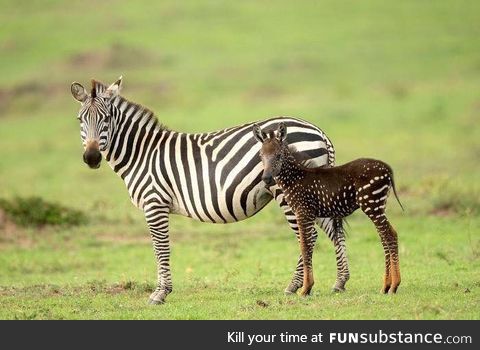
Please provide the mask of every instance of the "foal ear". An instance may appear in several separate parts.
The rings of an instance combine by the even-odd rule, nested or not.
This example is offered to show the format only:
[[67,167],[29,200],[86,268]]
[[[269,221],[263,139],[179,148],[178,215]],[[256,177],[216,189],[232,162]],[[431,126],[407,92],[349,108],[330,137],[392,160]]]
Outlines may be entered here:
[[287,128],[284,122],[282,122],[278,125],[277,130],[277,136],[278,140],[282,141],[282,142],[286,140],[287,132]]
[[261,143],[263,143],[267,137],[267,136],[261,129],[257,124],[253,124],[253,132],[255,139]]
[[109,86],[105,91],[101,93],[101,97],[107,98],[110,99],[115,97],[120,94],[119,93],[121,88],[122,82],[122,76],[120,76],[118,80]]
[[87,99],[88,95],[85,89],[81,84],[77,82],[73,82],[71,85],[71,91],[72,95],[78,102],[82,103]]

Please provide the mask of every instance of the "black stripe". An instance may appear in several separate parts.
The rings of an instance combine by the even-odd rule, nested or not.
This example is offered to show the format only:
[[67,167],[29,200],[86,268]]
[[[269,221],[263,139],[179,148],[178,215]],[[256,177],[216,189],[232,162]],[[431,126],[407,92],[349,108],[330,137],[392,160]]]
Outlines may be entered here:
[[196,216],[199,220],[203,221],[202,217],[199,214],[196,207],[194,199],[192,182],[192,178],[188,161],[188,149],[187,142],[192,140],[188,134],[182,134],[182,142],[180,151],[182,163],[183,164],[184,172],[187,188],[188,193],[190,201]]
[[203,180],[203,172],[201,154],[201,150],[197,143],[192,140],[192,155],[195,163],[195,167],[197,176],[197,185],[199,190],[198,193],[203,211],[210,221],[215,222],[215,221],[208,211],[205,198],[205,190]]
[[158,145],[157,144],[157,149],[159,152],[160,158],[159,156],[160,170],[161,176],[156,178],[157,182],[157,184],[162,184],[163,186],[163,181],[161,180],[164,180],[168,186],[170,190],[171,191],[164,191],[168,193],[170,193],[173,197],[174,193],[174,190],[171,182],[165,165],[168,160],[167,155],[165,152],[165,149],[166,143],[169,137],[170,131],[164,131],[165,135]]
[[176,154],[176,146],[177,138],[180,138],[180,152],[186,152],[186,144],[181,142],[182,140],[180,134],[174,133],[170,143],[169,158],[174,178],[173,180],[180,195],[181,205],[186,211],[188,216],[191,217],[191,213],[190,213],[186,204],[182,188],[181,189],[181,184],[179,172],[177,167]]
[[248,216],[247,211],[247,199],[250,192],[262,181],[261,179],[263,171],[260,171],[258,175],[255,178],[250,185],[248,185],[242,193],[240,199],[240,203],[243,210],[246,216]]
[[[132,153],[133,149],[133,145],[135,141],[137,132],[139,131],[140,120],[134,121],[131,129],[128,135],[123,135],[122,140],[127,140],[126,143],[124,141],[123,148],[125,149],[125,153],[123,158],[114,168],[115,172],[117,172],[125,166],[131,158]],[[120,155],[121,147],[117,151],[118,155],[115,155],[116,159],[118,159]],[[126,174],[122,174],[122,178],[125,178]]]
[[218,199],[218,193],[217,188],[215,182],[215,176],[214,176],[217,163],[212,161],[212,146],[208,146],[206,147],[205,148],[206,156],[208,160],[209,174],[210,174],[209,179],[211,195],[211,203],[217,215],[226,223],[227,221],[223,216],[219,208]]

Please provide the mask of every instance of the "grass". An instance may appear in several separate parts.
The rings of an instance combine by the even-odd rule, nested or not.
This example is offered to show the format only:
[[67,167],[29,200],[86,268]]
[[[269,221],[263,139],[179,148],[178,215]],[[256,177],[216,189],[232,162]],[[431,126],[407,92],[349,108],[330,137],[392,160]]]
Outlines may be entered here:
[[[286,319],[290,318],[313,319],[399,319],[478,318],[479,283],[472,271],[478,271],[479,241],[473,247],[468,240],[479,223],[478,219],[460,220],[428,218],[421,223],[412,223],[410,218],[398,218],[394,221],[400,232],[403,281],[398,295],[388,296],[380,294],[382,267],[382,248],[370,223],[359,215],[350,221],[349,252],[352,276],[344,294],[332,294],[329,290],[335,279],[334,256],[330,242],[321,235],[315,254],[316,293],[310,298],[286,297],[281,294],[291,276],[298,250],[294,240],[285,229],[279,235],[277,225],[267,224],[260,217],[251,219],[253,225],[241,224],[225,226],[227,232],[218,231],[208,232],[210,225],[198,226],[183,219],[177,220],[172,232],[174,293],[170,295],[165,305],[153,307],[147,305],[148,296],[154,286],[154,262],[148,237],[128,232],[107,235],[102,227],[97,230],[76,229],[61,240],[53,233],[42,233],[47,237],[30,237],[36,241],[35,249],[13,247],[3,250],[0,261],[3,270],[0,291],[2,301],[1,318],[101,318],[246,319]],[[451,230],[467,232],[463,238],[450,235]]]
[[73,210],[67,207],[54,203],[47,202],[39,197],[29,197],[25,198],[21,197],[17,197],[9,201],[0,198],[0,209],[4,214],[7,220],[11,220],[15,223],[21,226],[34,226],[39,227],[47,225],[79,225],[86,222],[86,215],[78,210]]
[[[480,76],[479,5],[474,2],[452,1],[386,3],[382,1],[342,2],[269,2],[163,1],[157,4],[121,1],[114,3],[51,1],[25,4],[3,0],[0,22],[0,198],[36,197],[87,213],[89,222],[77,227],[21,227],[0,217],[0,318],[41,319],[47,318],[286,319],[479,319],[480,196],[480,130],[477,125],[480,102],[477,92]],[[334,251],[322,235],[314,256],[316,284],[313,298],[283,297],[282,291],[289,281],[299,250],[275,203],[253,218],[233,225],[202,224],[176,216],[171,219],[173,292],[162,307],[145,305],[156,275],[153,255],[142,214],[132,207],[122,181],[105,165],[93,172],[82,163],[76,104],[69,94],[69,84],[75,80],[86,84],[91,77],[109,82],[124,74],[124,95],[155,110],[160,120],[174,130],[196,132],[213,130],[276,115],[296,115],[319,125],[335,143],[338,164],[364,155],[383,159],[394,167],[399,195],[407,210],[404,214],[392,200],[387,211],[399,234],[403,282],[397,296],[379,295],[383,262],[381,245],[369,221],[357,213],[351,219],[347,244],[352,274],[346,293],[332,295],[329,290],[335,279]]]

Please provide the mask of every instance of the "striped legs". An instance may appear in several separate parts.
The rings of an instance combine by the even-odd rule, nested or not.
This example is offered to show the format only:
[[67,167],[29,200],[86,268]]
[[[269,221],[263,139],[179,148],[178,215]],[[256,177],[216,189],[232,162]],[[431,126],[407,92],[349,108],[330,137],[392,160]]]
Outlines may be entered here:
[[[297,263],[292,280],[285,290],[284,293],[288,295],[296,293],[298,289],[302,287],[304,282],[304,273],[303,254],[300,254]],[[305,233],[310,237],[311,245],[314,246],[318,235],[316,230],[313,224],[309,229],[309,233]],[[295,229],[292,228],[295,232],[298,241],[301,245],[299,230],[299,227],[295,222]]]
[[172,290],[172,285],[170,267],[169,261],[170,257],[170,251],[168,225],[169,215],[169,207],[156,202],[150,202],[145,205],[144,209],[145,215],[149,228],[152,240],[154,252],[157,262],[158,279],[156,288],[150,296],[149,303],[152,304],[160,304],[164,302],[167,296]]
[[297,220],[299,231],[299,240],[302,258],[304,263],[303,264],[303,287],[300,293],[301,296],[307,296],[311,294],[311,290],[314,284],[313,270],[312,261],[313,252],[315,241],[312,236],[312,229],[314,225],[314,220],[309,220],[300,218]]
[[378,223],[374,223],[380,235],[385,252],[385,270],[384,281],[381,292],[385,294],[389,292],[396,293],[401,280],[399,264],[398,241],[397,233],[385,217],[385,221]]
[[401,280],[399,264],[398,243],[398,238],[396,232],[389,222],[383,210],[374,209],[374,211],[369,210],[364,204],[361,208],[372,221],[374,224],[379,234],[382,245],[383,245],[385,257],[385,270],[381,292],[385,294],[389,292],[396,293]]
[[[343,227],[343,223],[342,219],[322,219],[321,221],[327,220],[327,225],[331,223],[333,230],[333,234],[329,234],[327,230],[326,231],[329,237],[332,241],[334,245],[335,249],[337,270],[337,278],[335,283],[331,290],[334,292],[338,292],[345,291],[345,285],[349,278],[350,277],[348,263],[346,252],[345,235]],[[325,223],[321,226],[324,227]]]
[[[346,252],[345,237],[342,220],[335,220],[328,218],[322,218],[317,221],[317,223],[325,232],[329,239],[333,242],[336,254],[337,270],[337,280],[333,287],[333,291],[345,291],[345,285],[349,278],[349,270]],[[284,214],[290,227],[295,233],[299,241],[299,235],[297,221],[295,215],[284,199],[283,193],[278,189],[273,191],[275,200],[277,201],[284,212]],[[295,294],[298,289],[302,287],[303,283],[303,259],[301,254],[298,259],[292,280],[285,290],[285,294]],[[314,226],[312,226],[310,234],[314,244],[318,235]]]

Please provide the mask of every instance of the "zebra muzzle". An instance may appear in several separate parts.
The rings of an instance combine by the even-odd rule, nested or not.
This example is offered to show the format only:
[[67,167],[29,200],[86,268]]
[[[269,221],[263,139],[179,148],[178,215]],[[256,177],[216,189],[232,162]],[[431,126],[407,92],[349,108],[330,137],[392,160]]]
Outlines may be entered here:
[[102,158],[100,151],[96,148],[87,148],[83,155],[83,159],[86,164],[91,168],[94,169],[99,169]]

